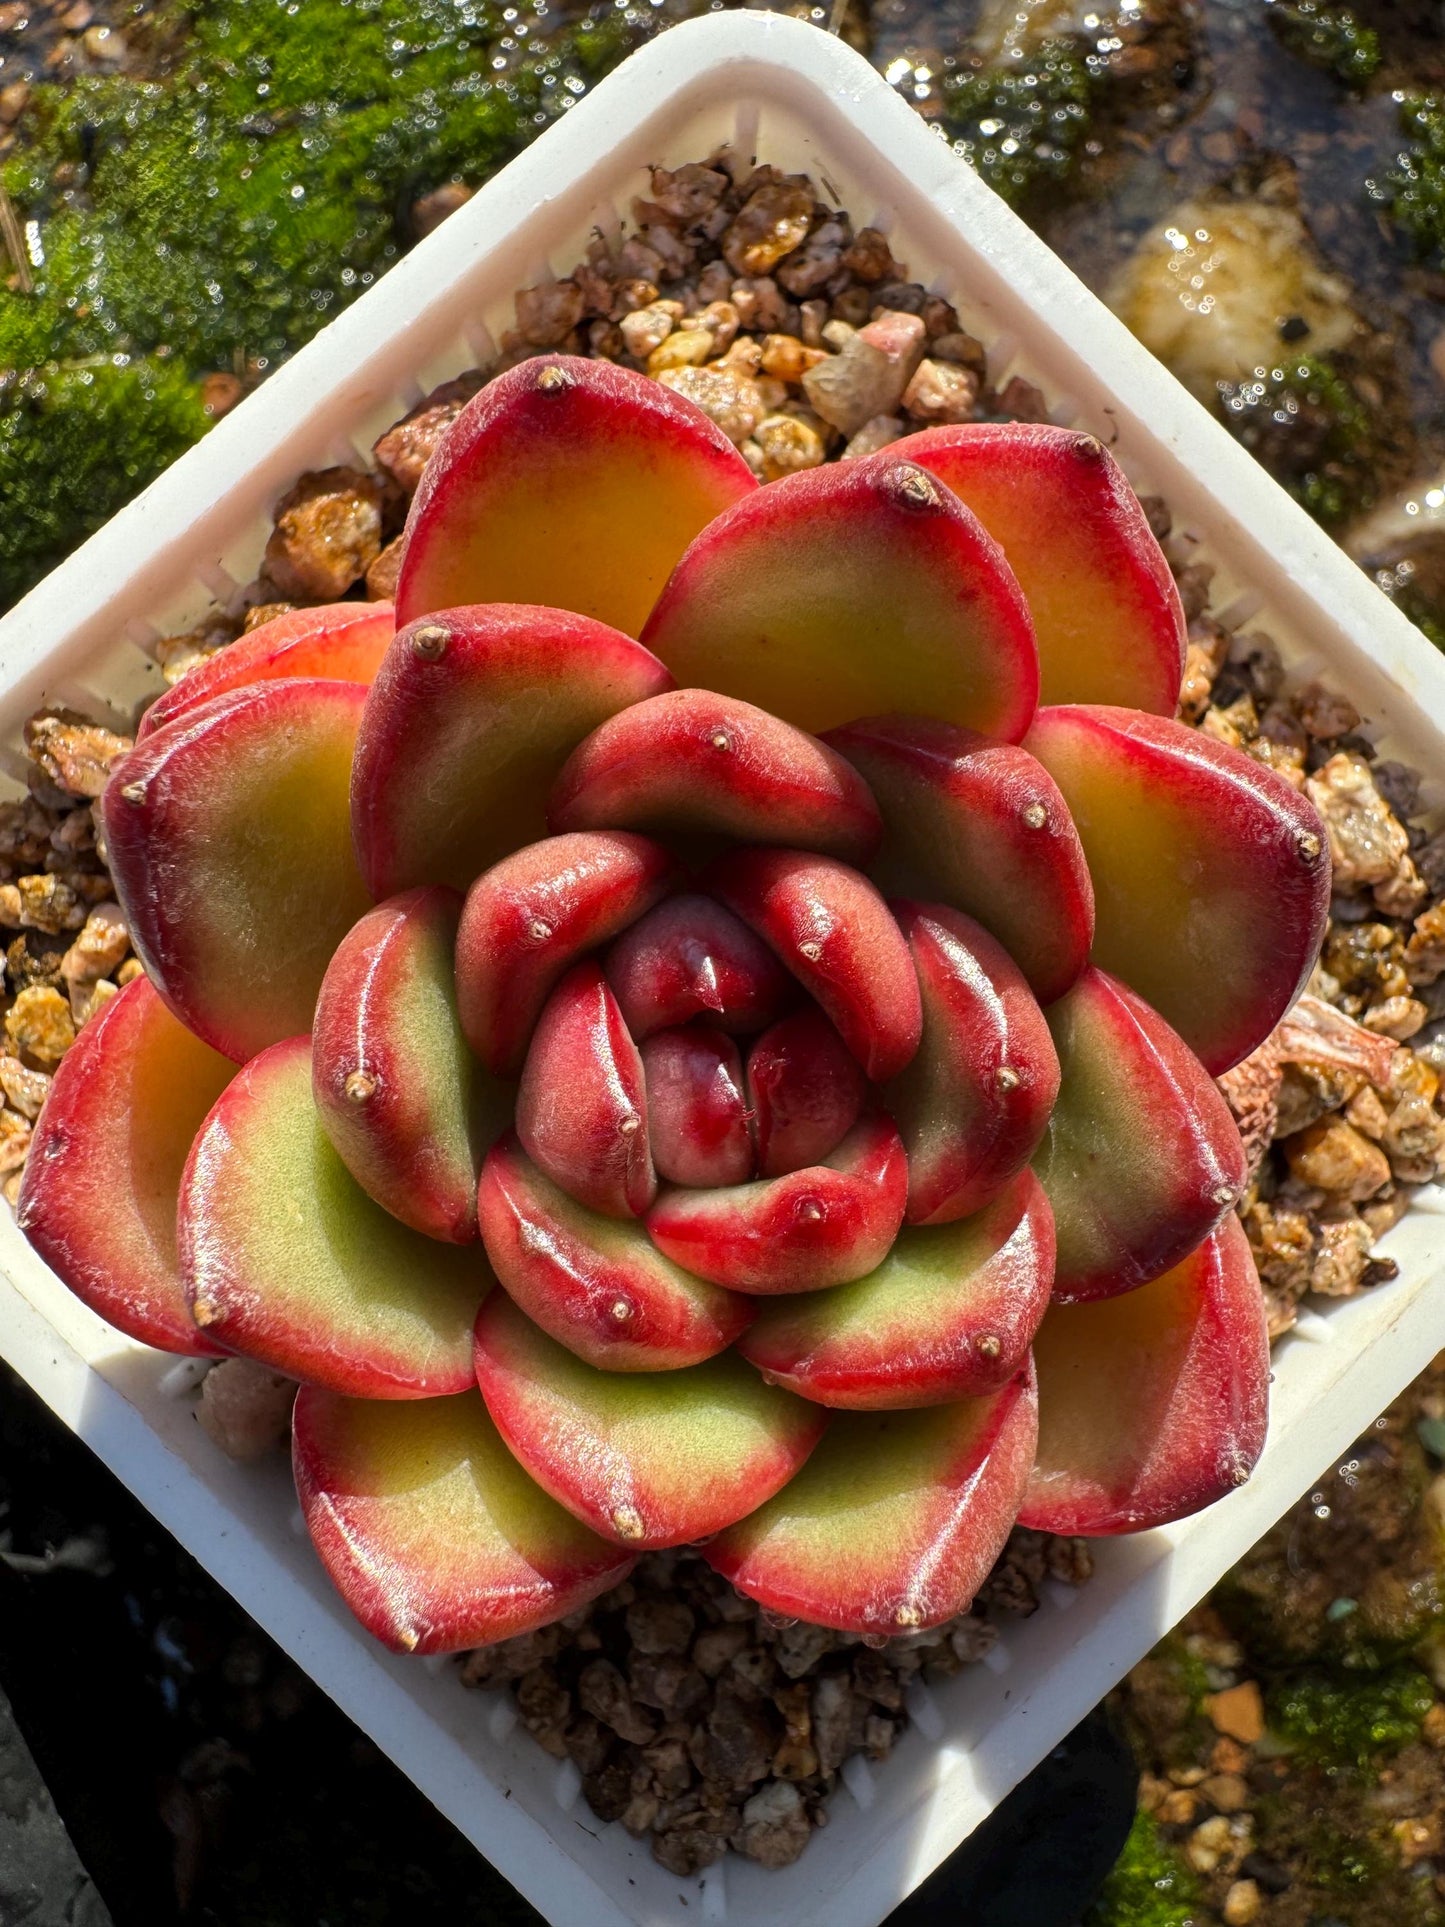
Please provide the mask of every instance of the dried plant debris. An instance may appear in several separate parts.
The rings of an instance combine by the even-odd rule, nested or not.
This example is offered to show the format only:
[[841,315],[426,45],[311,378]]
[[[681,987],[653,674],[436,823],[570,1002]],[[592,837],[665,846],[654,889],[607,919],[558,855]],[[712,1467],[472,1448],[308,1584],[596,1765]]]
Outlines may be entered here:
[[[553,350],[613,360],[648,373],[705,409],[763,479],[873,452],[917,427],[945,421],[1048,419],[1045,397],[1021,376],[993,385],[982,346],[946,299],[910,279],[881,234],[820,201],[808,179],[720,156],[670,172],[657,168],[621,242],[596,241],[568,277],[521,293],[497,362],[444,383],[376,441],[373,465],[304,474],[279,502],[261,573],[234,604],[153,648],[168,685],[245,632],[297,605],[391,595],[407,503],[442,432],[486,378],[532,355]],[[1264,1045],[1222,1081],[1250,1151],[1252,1184],[1240,1206],[1277,1336],[1290,1328],[1306,1295],[1345,1296],[1394,1276],[1395,1263],[1372,1252],[1419,1186],[1445,1170],[1445,1035],[1445,834],[1432,827],[1414,773],[1377,756],[1350,701],[1323,685],[1290,688],[1270,637],[1224,627],[1212,611],[1211,571],[1172,530],[1166,504],[1145,504],[1170,559],[1191,624],[1182,716],[1306,788],[1328,825],[1336,898],[1324,954],[1306,995]],[[802,1852],[849,1757],[883,1760],[906,1722],[905,1690],[985,1657],[1007,1619],[1034,1611],[1045,1582],[1084,1583],[1092,1566],[1085,1543],[1017,1530],[969,1614],[946,1626],[871,1647],[805,1624],[777,1624],[686,1551],[648,1555],[627,1582],[567,1621],[467,1656],[460,1671],[468,1686],[509,1688],[527,1729],[549,1753],[574,1761],[593,1811],[649,1840],[661,1864],[685,1876],[733,1851],[781,1867]],[[139,968],[111,894],[90,805],[128,739],[65,711],[47,710],[29,723],[30,794],[0,807],[0,923],[9,934],[0,1053],[0,1184],[12,1200],[49,1076],[79,1029]],[[244,1458],[267,1451],[283,1431],[287,1384],[228,1360],[207,1378],[202,1421],[222,1448]],[[1192,1858],[1212,1884],[1247,1861],[1247,1832],[1231,1815],[1226,1761]]]

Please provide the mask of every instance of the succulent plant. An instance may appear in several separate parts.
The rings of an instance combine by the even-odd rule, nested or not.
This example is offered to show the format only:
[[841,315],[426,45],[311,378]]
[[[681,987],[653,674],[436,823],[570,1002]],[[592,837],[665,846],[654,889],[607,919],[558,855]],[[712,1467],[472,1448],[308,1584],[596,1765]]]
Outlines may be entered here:
[[948,427],[765,486],[700,411],[644,377],[601,363],[542,356],[497,377],[457,417],[415,496],[395,606],[345,604],[282,616],[197,668],[152,709],[102,801],[113,878],[146,972],[81,1033],[37,1127],[19,1212],[31,1239],[72,1289],[125,1333],[175,1352],[246,1354],[296,1378],[294,1472],[312,1539],[353,1611],[394,1648],[440,1651],[514,1634],[570,1612],[619,1579],[639,1550],[687,1543],[764,1607],[871,1638],[942,1621],[966,1606],[1015,1522],[1080,1534],[1137,1530],[1205,1505],[1247,1477],[1265,1436],[1267,1357],[1261,1298],[1235,1207],[1247,1179],[1240,1138],[1213,1080],[1272,1030],[1312,968],[1328,904],[1327,841],[1310,804],[1276,774],[1176,721],[1185,627],[1168,567],[1117,464],[1094,438],[1045,425]]

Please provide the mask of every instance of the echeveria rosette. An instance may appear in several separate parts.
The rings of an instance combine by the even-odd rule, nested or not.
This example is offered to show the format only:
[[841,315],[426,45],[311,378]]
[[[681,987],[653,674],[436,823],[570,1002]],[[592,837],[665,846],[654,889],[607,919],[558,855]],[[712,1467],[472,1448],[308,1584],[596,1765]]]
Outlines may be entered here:
[[148,974],[117,997],[65,1059],[34,1138],[21,1221],[65,1281],[125,1332],[174,1351],[243,1352],[302,1380],[293,1433],[297,1484],[316,1546],[353,1610],[392,1646],[438,1651],[507,1636],[567,1613],[619,1578],[640,1549],[688,1543],[766,1607],[871,1637],[939,1622],[965,1608],[1015,1522],[1082,1534],[1134,1530],[1206,1505],[1246,1477],[1264,1441],[1267,1358],[1260,1290],[1235,1216],[1245,1158],[1213,1077],[1264,1039],[1304,983],[1324,929],[1329,859],[1311,806],[1276,775],[1176,722],[1184,621],[1166,562],[1113,458],[1091,437],[1040,425],[946,428],[763,488],[707,418],[645,378],[602,364],[544,356],[491,382],[458,417],[415,497],[395,611],[330,609],[283,617],[179,683],[114,776],[103,806],[116,887]]

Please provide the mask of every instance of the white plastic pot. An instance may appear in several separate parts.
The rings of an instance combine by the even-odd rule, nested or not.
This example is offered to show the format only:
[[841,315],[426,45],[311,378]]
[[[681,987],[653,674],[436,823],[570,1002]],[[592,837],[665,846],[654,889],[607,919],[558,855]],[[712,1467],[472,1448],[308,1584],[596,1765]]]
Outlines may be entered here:
[[[1114,448],[1140,489],[1160,492],[1217,572],[1233,621],[1255,616],[1301,674],[1323,672],[1352,698],[1389,751],[1437,778],[1445,773],[1445,660],[852,50],[790,18],[747,12],[708,17],[670,32],[604,82],[0,623],[0,736],[17,746],[21,722],[43,701],[114,709],[125,723],[160,679],[139,644],[191,625],[213,598],[254,575],[275,499],[302,470],[351,459],[429,387],[488,356],[518,289],[572,266],[595,228],[614,231],[653,162],[677,165],[726,142],[821,182],[856,219],[886,228],[897,256],[959,306],[966,326],[989,345],[995,377],[1015,369],[1042,386],[1057,419],[1086,425]],[[4,1214],[0,1226],[0,1350],[173,1533],[552,1922],[571,1927],[737,1920],[749,1927],[872,1927],[938,1863],[1357,1435],[1445,1341],[1445,1210],[1434,1191],[1421,1196],[1385,1245],[1402,1266],[1398,1280],[1302,1321],[1276,1351],[1271,1442],[1251,1483],[1212,1509],[1172,1528],[1098,1546],[1098,1576],[1077,1595],[1060,1587],[978,1667],[909,1699],[914,1723],[884,1767],[851,1761],[829,1827],[782,1873],[731,1858],[693,1883],[665,1873],[618,1825],[602,1826],[582,1802],[576,1769],[545,1756],[519,1729],[508,1697],[464,1692],[447,1664],[390,1657],[349,1618],[302,1535],[284,1461],[248,1469],[226,1462],[198,1429],[191,1404],[199,1369],[123,1342],[59,1285]]]

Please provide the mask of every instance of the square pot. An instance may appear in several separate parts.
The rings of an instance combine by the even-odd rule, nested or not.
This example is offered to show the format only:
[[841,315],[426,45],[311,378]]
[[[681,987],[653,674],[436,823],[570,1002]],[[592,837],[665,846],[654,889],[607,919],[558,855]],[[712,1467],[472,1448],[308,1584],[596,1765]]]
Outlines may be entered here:
[[[1077,422],[1110,444],[1140,490],[1160,493],[1216,572],[1228,621],[1262,618],[1297,678],[1322,672],[1353,700],[1384,749],[1435,777],[1445,776],[1445,660],[856,53],[792,18],[744,12],[703,18],[665,35],[603,83],[66,563],[0,624],[0,733],[10,771],[21,773],[20,724],[44,700],[129,719],[160,679],[142,644],[193,625],[205,607],[254,575],[275,500],[302,470],[351,460],[429,388],[492,354],[516,290],[571,268],[594,229],[614,230],[652,162],[676,166],[726,142],[825,184],[857,219],[885,227],[897,256],[957,304],[966,327],[988,345],[994,379],[1016,371],[1042,387],[1056,420]],[[1348,1444],[1445,1341],[1445,1196],[1423,1192],[1385,1246],[1401,1265],[1399,1280],[1302,1320],[1275,1352],[1271,1442],[1250,1484],[1206,1512],[1167,1529],[1097,1545],[1097,1576],[1082,1593],[1047,1586],[1043,1611],[1010,1629],[986,1661],[941,1686],[911,1689],[912,1724],[884,1769],[850,1761],[832,1823],[781,1873],[731,1858],[693,1882],[670,1876],[618,1825],[602,1826],[584,1805],[575,1767],[549,1759],[519,1730],[509,1696],[464,1693],[447,1663],[391,1656],[352,1621],[306,1542],[284,1463],[242,1468],[222,1458],[195,1424],[192,1399],[202,1367],[128,1344],[72,1297],[32,1252],[6,1212],[0,1219],[0,1350],[175,1535],[549,1919],[563,1927],[738,1920],[750,1927],[871,1927],[911,1890]]]

